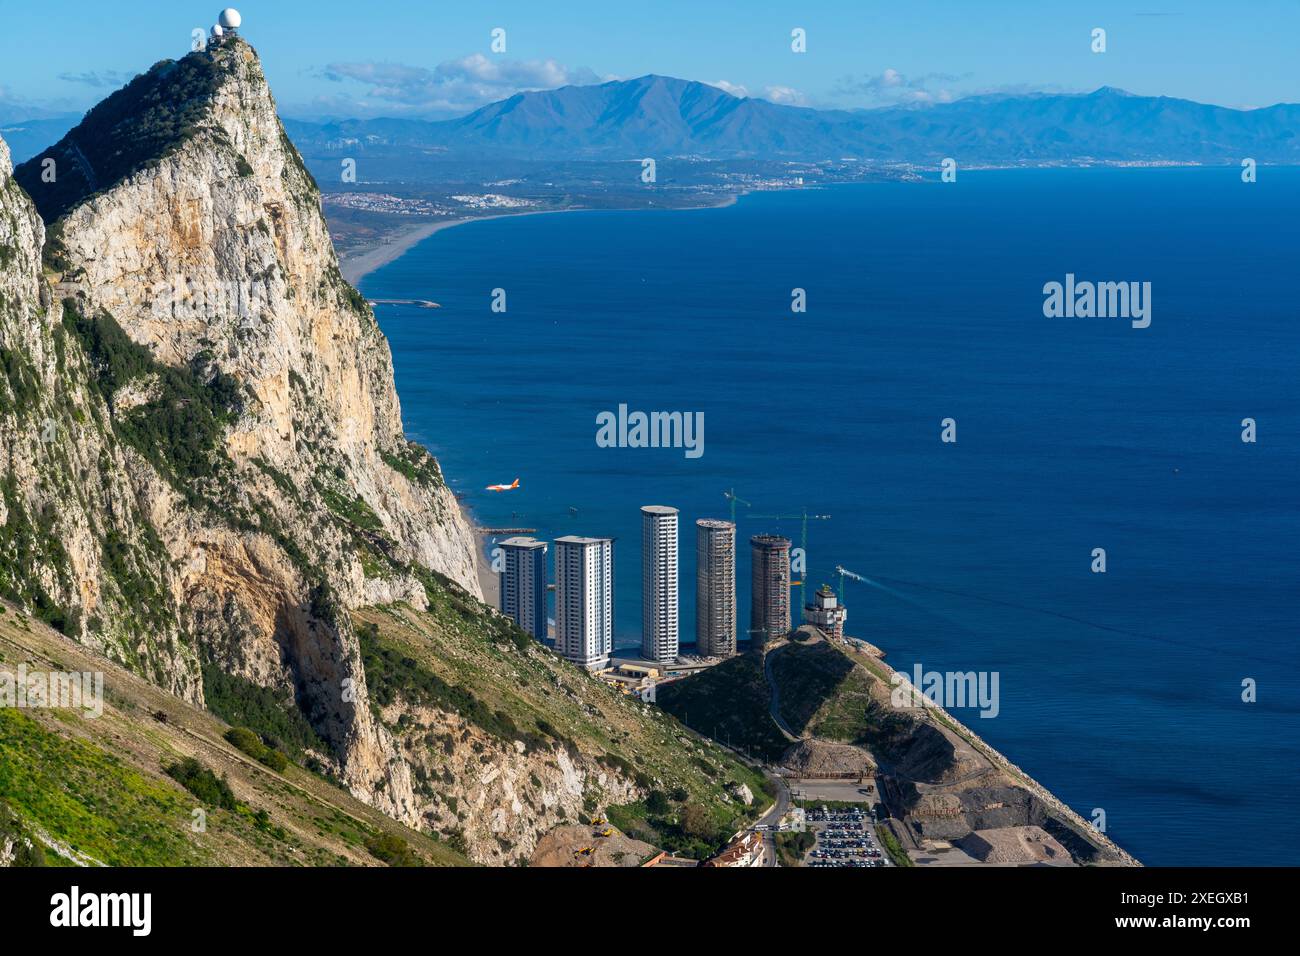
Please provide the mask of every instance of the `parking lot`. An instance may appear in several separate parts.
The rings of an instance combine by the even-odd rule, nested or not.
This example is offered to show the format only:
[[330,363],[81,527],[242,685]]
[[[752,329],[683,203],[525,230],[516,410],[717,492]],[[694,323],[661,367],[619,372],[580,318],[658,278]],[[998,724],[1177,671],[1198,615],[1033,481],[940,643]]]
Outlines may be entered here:
[[874,818],[871,812],[864,808],[836,809],[815,808],[806,810],[805,821],[815,834],[815,843],[803,862],[810,867],[875,867],[892,865],[879,845],[874,829]]

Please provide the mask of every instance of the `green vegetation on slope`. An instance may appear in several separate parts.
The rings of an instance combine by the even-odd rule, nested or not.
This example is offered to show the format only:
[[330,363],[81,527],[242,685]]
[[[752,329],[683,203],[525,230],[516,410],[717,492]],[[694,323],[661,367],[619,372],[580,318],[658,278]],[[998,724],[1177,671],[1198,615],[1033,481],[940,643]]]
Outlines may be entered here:
[[225,739],[244,753],[276,772],[283,772],[287,767],[289,762],[285,754],[276,747],[274,743],[265,741],[257,734],[245,727],[235,727],[225,733]]
[[[173,152],[193,136],[218,86],[221,71],[216,61],[205,54],[192,54],[179,61],[163,60],[90,110],[80,124],[54,146],[15,169],[14,178],[27,190],[46,223],[54,223],[79,203]],[[57,174],[53,182],[44,181],[45,160],[55,161]]]
[[778,687],[783,717],[799,732],[809,731],[818,738],[865,747],[887,759],[898,760],[914,745],[918,724],[915,715],[895,710],[887,704],[889,686],[875,672],[871,660],[860,655],[850,655],[826,641],[811,644],[791,644],[779,650],[772,659],[772,676]]
[[330,748],[316,733],[297,706],[286,705],[275,691],[255,684],[239,676],[228,674],[212,664],[205,664],[202,669],[205,702],[209,710],[231,725],[247,728],[264,738],[275,741],[274,746],[295,759],[301,759],[304,751],[311,749],[328,755]]
[[789,745],[770,715],[770,693],[764,674],[762,652],[751,650],[693,676],[661,686],[657,691],[657,703],[661,708],[701,734],[730,744],[768,762],[777,762]]
[[165,768],[166,773],[207,806],[227,810],[236,810],[237,806],[233,792],[226,781],[220,778],[194,758],[186,758]]
[[20,816],[36,821],[55,840],[107,865],[128,866],[196,865],[206,862],[204,853],[186,838],[194,805],[184,792],[156,778],[150,779],[105,750],[55,734],[22,711],[0,708],[0,792]]
[[608,815],[610,822],[627,836],[659,846],[676,855],[702,860],[714,855],[744,823],[733,814],[717,814],[702,806],[691,803],[673,804],[657,789],[644,801],[609,808]]
[[193,482],[216,475],[221,460],[217,442],[225,427],[240,407],[239,388],[235,378],[219,372],[206,379],[199,368],[181,368],[160,364],[148,349],[130,339],[111,315],[104,313],[96,318],[85,318],[70,299],[63,306],[63,327],[80,341],[96,373],[94,384],[111,407],[114,395],[125,386],[139,384],[149,392],[149,399],[126,414],[113,416],[113,429],[118,438],[144,456],[192,505],[199,499]]
[[382,638],[376,623],[368,621],[357,628],[372,708],[378,716],[380,709],[399,700],[432,707],[455,714],[504,741],[521,740],[530,751],[550,743],[540,731],[522,731],[508,711],[491,709],[475,696],[474,692],[459,684],[449,684],[403,651],[401,647]]
[[825,739],[862,746],[890,761],[900,761],[915,744],[920,725],[915,715],[896,710],[887,703],[887,695],[881,700],[871,694],[874,686],[878,695],[885,695],[889,687],[882,688],[876,678],[859,666],[851,672],[833,695],[824,702],[812,724],[814,734]]
[[[103,716],[89,720],[76,711],[0,709],[0,799],[10,810],[0,830],[21,832],[35,844],[43,845],[46,861],[53,865],[73,862],[139,866],[374,865],[384,862],[367,845],[396,847],[403,840],[417,865],[466,865],[465,857],[453,847],[406,828],[321,777],[289,764],[276,774],[243,755],[223,739],[232,728],[40,624],[0,605],[0,666],[10,670],[25,660],[31,669],[104,670],[107,694]],[[202,828],[195,830],[198,809],[205,811]]]
[[0,496],[3,500],[7,519],[0,527],[0,596],[32,610],[39,620],[62,632],[68,630],[68,613],[49,593],[40,577],[30,573],[30,569],[39,565],[42,559],[54,563],[55,567],[66,569],[68,561],[62,542],[54,531],[55,514],[53,508],[34,516],[29,513],[21,496],[14,476],[11,471],[0,482]]
[[823,640],[812,644],[791,643],[772,651],[769,656],[772,678],[778,688],[781,716],[795,733],[803,734],[824,703],[836,695],[854,668],[853,663],[835,648]]
[[408,443],[401,455],[395,455],[385,451],[381,453],[382,459],[389,467],[402,474],[413,483],[431,488],[440,486],[443,481],[435,459],[426,449],[415,443]]

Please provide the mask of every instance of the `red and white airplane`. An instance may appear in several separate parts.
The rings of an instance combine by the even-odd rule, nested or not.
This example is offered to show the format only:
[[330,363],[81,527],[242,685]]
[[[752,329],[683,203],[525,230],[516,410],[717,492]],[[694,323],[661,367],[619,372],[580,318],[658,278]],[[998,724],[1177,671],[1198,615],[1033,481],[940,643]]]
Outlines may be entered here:
[[520,486],[520,481],[517,477],[512,484],[500,484],[487,486],[486,490],[493,492],[504,492],[513,490],[517,490]]

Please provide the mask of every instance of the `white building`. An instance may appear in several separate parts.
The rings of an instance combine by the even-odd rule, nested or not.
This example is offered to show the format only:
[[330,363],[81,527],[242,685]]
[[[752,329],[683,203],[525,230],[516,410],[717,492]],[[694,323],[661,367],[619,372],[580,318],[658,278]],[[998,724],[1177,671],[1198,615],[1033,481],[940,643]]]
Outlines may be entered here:
[[642,560],[642,657],[660,663],[672,663],[679,655],[678,509],[662,506],[646,506],[641,509],[643,521]]
[[528,537],[512,537],[501,542],[502,560],[500,583],[500,610],[511,618],[525,631],[540,641],[545,641],[548,636],[547,603],[547,543]]
[[556,589],[555,650],[566,659],[592,670],[606,668],[613,649],[613,539],[566,536],[555,540]]
[[696,522],[697,532],[696,632],[697,652],[704,656],[729,657],[737,653],[735,531],[735,525],[728,521],[701,519]]
[[844,638],[844,627],[848,612],[839,602],[835,592],[825,583],[813,596],[813,602],[804,607],[804,622],[817,627],[830,636],[838,640]]

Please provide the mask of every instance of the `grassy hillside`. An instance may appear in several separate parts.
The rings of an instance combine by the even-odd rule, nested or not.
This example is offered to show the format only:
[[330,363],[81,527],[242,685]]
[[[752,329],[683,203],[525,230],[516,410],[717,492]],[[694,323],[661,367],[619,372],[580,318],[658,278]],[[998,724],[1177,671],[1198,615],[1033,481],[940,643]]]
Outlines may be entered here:
[[[806,644],[794,641],[774,650],[770,656],[771,677],[778,688],[781,717],[796,734],[804,734],[825,703],[836,697],[854,670],[853,662],[828,643],[822,642]],[[818,736],[824,736],[819,730],[815,730]]]
[[699,732],[716,740],[729,741],[730,745],[769,762],[777,761],[790,744],[770,716],[770,692],[765,679],[761,652],[751,651],[725,661],[697,675],[660,687],[656,695],[659,706]]
[[[125,866],[251,865],[379,865],[383,862],[463,866],[465,858],[444,844],[406,828],[357,801],[325,779],[293,763],[254,759],[225,738],[232,728],[211,715],[191,707],[8,606],[0,605],[0,671],[15,673],[24,662],[30,672],[103,671],[105,711],[96,719],[79,710],[0,708],[0,827],[21,835],[37,849],[24,861],[60,865],[92,863]],[[206,817],[204,832],[195,832],[196,809]]]

